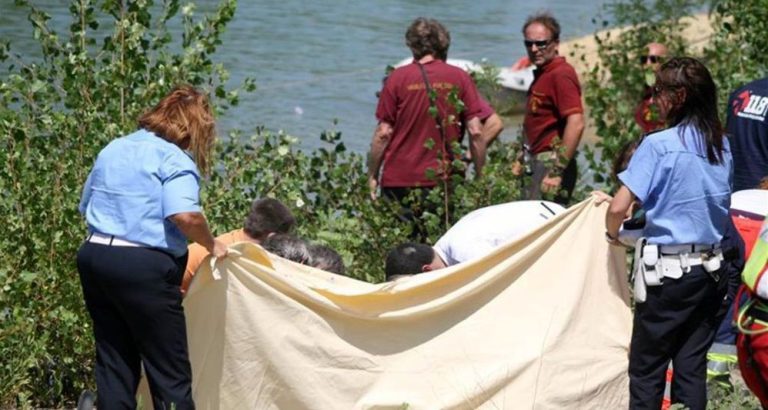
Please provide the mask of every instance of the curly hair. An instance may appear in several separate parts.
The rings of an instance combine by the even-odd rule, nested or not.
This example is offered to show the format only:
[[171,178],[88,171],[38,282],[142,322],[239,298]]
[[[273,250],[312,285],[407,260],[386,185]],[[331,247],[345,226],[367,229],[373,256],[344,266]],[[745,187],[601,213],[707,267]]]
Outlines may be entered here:
[[552,34],[552,40],[559,41],[560,37],[561,30],[559,22],[554,17],[549,11],[543,11],[530,16],[526,20],[523,26],[522,31],[523,36],[525,36],[525,30],[532,24],[537,23],[542,25],[549,30]]
[[290,210],[281,201],[271,198],[256,199],[251,205],[251,209],[245,221],[243,227],[246,234],[252,238],[260,240],[264,240],[270,233],[289,233],[293,228],[296,221],[294,216]]
[[311,256],[312,266],[323,270],[341,275],[345,275],[345,267],[342,256],[333,249],[328,246],[321,244],[313,243],[309,245],[309,252]]
[[446,60],[448,49],[450,46],[450,33],[438,20],[420,17],[412,22],[405,34],[406,45],[410,48],[415,59],[420,59],[427,55],[431,55],[439,59]]
[[277,233],[268,238],[262,243],[262,247],[267,251],[286,259],[302,264],[312,266],[313,264],[307,241],[303,239],[290,234]]

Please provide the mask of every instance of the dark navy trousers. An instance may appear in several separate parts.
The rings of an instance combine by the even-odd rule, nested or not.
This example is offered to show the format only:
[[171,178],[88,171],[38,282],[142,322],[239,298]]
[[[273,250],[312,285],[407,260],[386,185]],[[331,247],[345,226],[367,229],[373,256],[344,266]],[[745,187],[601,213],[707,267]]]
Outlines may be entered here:
[[95,372],[98,409],[135,409],[137,405],[135,397],[143,362],[155,409],[194,409],[191,391],[191,369],[189,361],[185,319],[180,288],[187,256],[176,258],[162,251],[149,248],[109,246],[85,242],[77,254],[77,263],[87,309],[92,319],[96,346],[96,361]]
[[712,343],[717,329],[723,316],[721,305],[727,289],[727,277],[721,268],[716,274],[720,276],[717,281],[700,266],[695,266],[678,280],[665,278],[662,286],[648,286],[646,302],[636,304],[630,351],[629,369],[630,383],[630,409],[648,409],[657,410],[661,407],[665,385],[665,376],[670,360],[673,365],[673,377],[671,389],[672,403],[681,403],[693,410],[704,410],[706,406],[706,355]]

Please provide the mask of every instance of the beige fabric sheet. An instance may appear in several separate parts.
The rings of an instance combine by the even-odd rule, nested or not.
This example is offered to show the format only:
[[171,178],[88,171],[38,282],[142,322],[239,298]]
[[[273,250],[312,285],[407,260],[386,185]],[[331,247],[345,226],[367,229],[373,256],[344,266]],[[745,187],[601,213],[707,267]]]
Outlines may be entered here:
[[207,263],[199,270],[185,300],[193,378],[193,395],[200,409],[604,409],[627,408],[627,362],[631,320],[624,251],[609,246],[604,239],[605,205],[597,206],[590,200],[576,205],[541,228],[494,251],[482,259],[386,284],[374,285],[312,269],[269,255],[256,245],[243,243],[232,246],[237,251],[211,268]]

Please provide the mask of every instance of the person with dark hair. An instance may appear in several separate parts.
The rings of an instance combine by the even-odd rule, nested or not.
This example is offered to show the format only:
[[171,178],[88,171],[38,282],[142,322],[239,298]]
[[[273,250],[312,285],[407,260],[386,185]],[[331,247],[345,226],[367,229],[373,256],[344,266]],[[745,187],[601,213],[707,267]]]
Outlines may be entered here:
[[313,267],[341,275],[345,275],[345,266],[341,255],[333,249],[326,245],[315,243],[311,243],[309,247],[310,258],[312,262]]
[[636,245],[635,280],[635,312],[629,362],[630,409],[657,409],[661,407],[668,364],[673,363],[672,401],[696,410],[706,408],[706,356],[719,323],[718,315],[728,284],[721,244],[729,219],[731,184],[732,156],[718,116],[716,87],[707,68],[695,58],[671,58],[662,65],[656,75],[653,98],[669,128],[648,135],[638,147],[625,171],[619,174],[622,185],[611,202],[606,217],[606,240],[617,246],[619,229],[632,202],[639,199],[646,216],[643,238]]
[[[240,242],[249,242],[260,244],[271,235],[278,233],[289,233],[293,228],[296,221],[289,208],[277,199],[269,198],[264,198],[253,201],[250,211],[243,224],[243,228],[234,230],[217,237],[218,240],[227,245],[231,245]],[[186,293],[197,270],[202,262],[209,254],[208,250],[197,244],[191,244],[188,249],[189,253],[181,288],[182,293]]]
[[397,246],[388,253],[385,263],[385,273],[387,281],[396,280],[400,278],[447,267],[430,245],[408,242]]
[[[378,123],[371,144],[368,165],[368,183],[372,200],[378,197],[377,190],[381,186],[381,195],[403,205],[399,218],[413,222],[418,216],[417,206],[408,200],[409,194],[413,189],[421,189],[422,195],[426,198],[426,191],[437,185],[441,179],[449,177],[451,161],[453,157],[452,143],[460,141],[465,126],[472,138],[480,139],[482,130],[480,116],[482,108],[477,88],[469,75],[461,69],[447,64],[440,58],[446,56],[450,41],[450,35],[443,25],[434,19],[416,18],[405,34],[406,43],[413,55],[413,62],[393,71],[386,80],[380,95],[376,113]],[[461,104],[450,103],[450,94],[454,94]],[[436,177],[430,177],[430,169]],[[417,227],[414,235],[420,235]],[[455,105],[464,105],[461,110]],[[477,154],[475,161],[482,159]],[[429,109],[434,104],[436,110]]]
[[729,140],[733,150],[734,162],[736,166],[734,170],[734,191],[752,189],[758,185],[762,179],[768,176],[768,76],[747,84],[734,91],[729,98],[726,124]]
[[529,17],[523,27],[524,44],[530,61],[537,67],[534,73],[534,81],[529,88],[523,125],[528,161],[527,169],[531,179],[527,189],[526,199],[541,199],[543,194],[552,195],[556,203],[567,204],[575,185],[578,173],[575,156],[584,128],[584,120],[580,84],[574,68],[566,62],[565,58],[558,55],[560,35],[560,24],[550,13],[541,13]]
[[267,251],[283,258],[302,264],[312,266],[313,264],[312,254],[310,253],[308,241],[287,233],[277,233],[269,236],[261,245]]
[[192,374],[188,356],[186,325],[180,286],[187,257],[187,237],[217,257],[225,257],[228,253],[226,245],[212,236],[199,204],[199,178],[210,169],[209,159],[215,136],[214,117],[206,96],[192,86],[177,86],[155,106],[139,118],[139,130],[109,143],[98,155],[84,187],[79,209],[87,221],[88,234],[77,255],[77,264],[86,306],[92,320],[96,347],[95,371],[99,409],[136,409],[135,397],[143,363],[149,383],[154,408],[194,409],[191,382]]

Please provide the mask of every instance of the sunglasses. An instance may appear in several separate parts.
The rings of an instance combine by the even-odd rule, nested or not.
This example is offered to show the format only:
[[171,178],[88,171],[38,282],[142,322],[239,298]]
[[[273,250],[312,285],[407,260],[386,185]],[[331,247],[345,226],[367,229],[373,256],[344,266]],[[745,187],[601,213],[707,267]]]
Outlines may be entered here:
[[552,38],[547,40],[540,40],[536,41],[532,40],[524,40],[524,44],[526,48],[530,48],[535,45],[538,49],[544,49],[548,47],[552,42]]
[[661,56],[653,55],[643,55],[639,57],[639,59],[641,64],[651,63],[654,64],[659,63],[663,60]]

